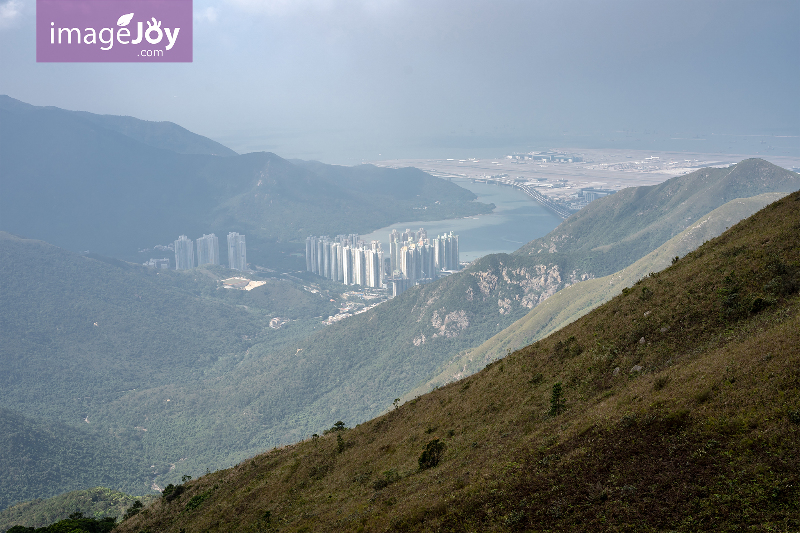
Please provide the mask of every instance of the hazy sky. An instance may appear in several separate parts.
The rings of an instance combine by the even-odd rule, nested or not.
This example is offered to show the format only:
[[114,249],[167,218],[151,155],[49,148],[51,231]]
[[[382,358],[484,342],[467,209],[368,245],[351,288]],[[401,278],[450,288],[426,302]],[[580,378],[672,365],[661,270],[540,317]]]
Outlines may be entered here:
[[271,150],[285,157],[317,158],[327,162],[354,163],[362,158],[467,155],[483,156],[514,147],[527,148],[620,142],[634,145],[668,140],[742,135],[775,136],[777,145],[800,148],[800,132],[800,1],[717,1],[695,0],[568,1],[238,0],[194,0],[194,62],[190,64],[39,64],[35,63],[34,0],[0,0],[0,92],[30,103],[174,122],[220,141],[239,151]]

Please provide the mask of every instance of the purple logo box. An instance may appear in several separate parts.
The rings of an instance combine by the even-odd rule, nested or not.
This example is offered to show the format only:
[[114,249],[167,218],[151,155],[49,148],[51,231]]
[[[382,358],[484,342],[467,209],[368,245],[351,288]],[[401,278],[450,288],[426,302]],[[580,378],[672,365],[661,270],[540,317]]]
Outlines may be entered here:
[[193,62],[192,0],[36,0],[36,52],[37,62]]

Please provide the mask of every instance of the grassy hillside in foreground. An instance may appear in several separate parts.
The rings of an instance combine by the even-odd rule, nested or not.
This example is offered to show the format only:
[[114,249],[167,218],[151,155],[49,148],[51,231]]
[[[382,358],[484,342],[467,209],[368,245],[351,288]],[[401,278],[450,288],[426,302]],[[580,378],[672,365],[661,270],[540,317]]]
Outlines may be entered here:
[[544,337],[577,319],[606,302],[650,273],[659,271],[669,266],[674,257],[681,257],[692,251],[705,242],[720,235],[730,227],[755,213],[767,205],[783,197],[786,193],[767,193],[753,197],[733,200],[714,210],[652,252],[621,271],[611,275],[584,281],[561,290],[533,309],[525,316],[476,348],[459,353],[444,365],[440,372],[426,383],[404,395],[402,399],[410,399],[456,379],[460,379],[476,372],[494,360]]
[[153,500],[156,496],[136,497],[130,496],[124,493],[103,487],[68,492],[46,500],[34,500],[16,505],[0,512],[0,532],[4,532],[15,525],[39,528],[46,526],[67,518],[74,513],[82,513],[85,517],[97,519],[112,517],[120,518],[134,502],[139,501],[147,503]]
[[800,193],[795,193],[766,208],[558,332],[491,365],[479,373],[411,401],[375,420],[266,453],[231,468],[188,482],[176,497],[159,501],[118,527],[120,532],[237,531],[705,531],[797,531],[800,527],[800,456],[800,244]]

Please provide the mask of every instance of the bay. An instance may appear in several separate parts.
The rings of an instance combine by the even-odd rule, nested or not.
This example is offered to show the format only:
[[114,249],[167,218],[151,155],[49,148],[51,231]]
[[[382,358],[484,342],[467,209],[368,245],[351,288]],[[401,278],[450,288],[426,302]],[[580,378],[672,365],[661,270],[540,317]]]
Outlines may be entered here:
[[429,239],[451,231],[459,236],[460,262],[469,262],[491,253],[511,253],[530,241],[548,234],[561,223],[562,219],[518,189],[507,186],[483,183],[473,183],[471,179],[453,178],[453,182],[477,194],[479,202],[495,203],[496,209],[490,214],[454,219],[430,221],[417,221],[394,224],[377,230],[361,238],[368,242],[374,240],[381,241],[385,254],[389,249],[389,238],[393,229],[403,232],[406,228],[417,232],[421,227],[426,230]]

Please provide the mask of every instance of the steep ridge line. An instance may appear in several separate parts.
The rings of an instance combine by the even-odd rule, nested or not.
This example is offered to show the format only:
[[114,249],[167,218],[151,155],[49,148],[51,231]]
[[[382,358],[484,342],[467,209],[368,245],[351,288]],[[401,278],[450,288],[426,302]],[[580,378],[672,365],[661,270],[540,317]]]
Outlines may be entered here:
[[684,256],[708,240],[717,237],[730,227],[784,196],[786,193],[767,193],[751,198],[733,200],[714,210],[649,254],[632,265],[612,275],[584,281],[561,290],[534,308],[522,318],[478,347],[459,354],[445,364],[441,372],[421,386],[404,395],[401,399],[406,400],[427,392],[452,381],[466,377],[506,354],[545,337],[601,305],[652,272],[657,272],[669,266],[675,257]]

